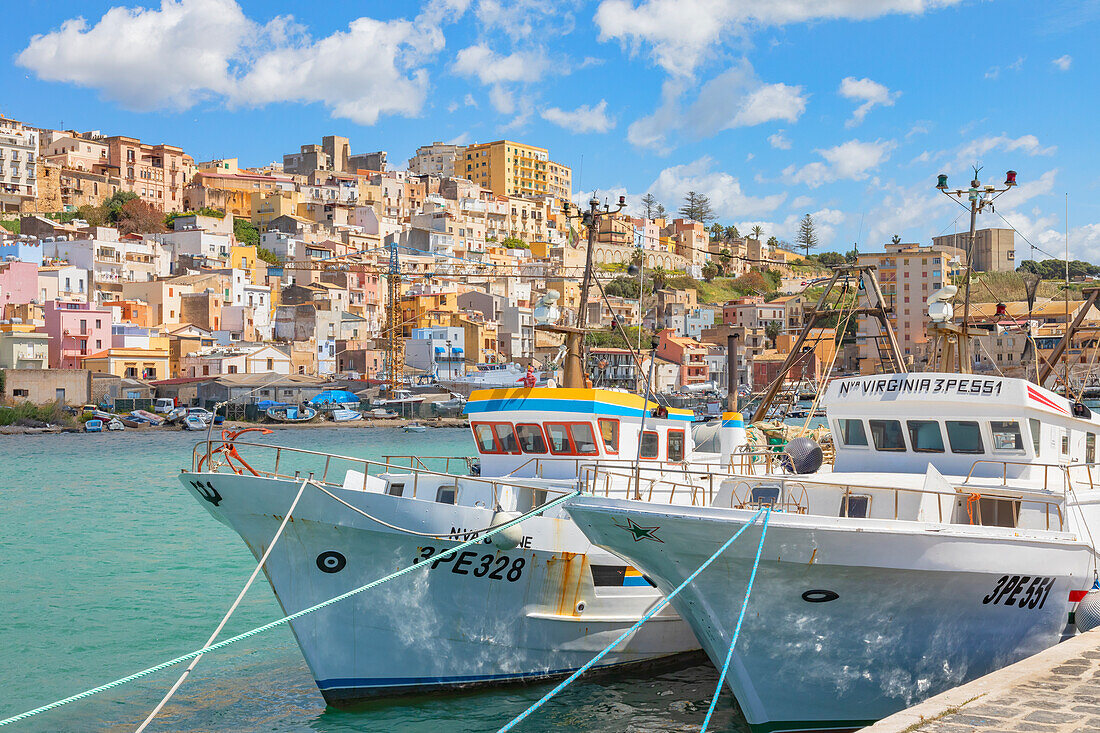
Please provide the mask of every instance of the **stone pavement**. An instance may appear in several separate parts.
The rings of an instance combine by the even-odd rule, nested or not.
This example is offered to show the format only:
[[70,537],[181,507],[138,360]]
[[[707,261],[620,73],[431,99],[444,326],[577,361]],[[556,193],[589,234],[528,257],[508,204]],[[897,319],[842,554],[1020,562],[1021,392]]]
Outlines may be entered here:
[[1013,731],[1025,731],[1037,733],[1100,733],[1100,629],[1070,639],[1029,658],[936,696],[863,729],[859,733],[997,733]]

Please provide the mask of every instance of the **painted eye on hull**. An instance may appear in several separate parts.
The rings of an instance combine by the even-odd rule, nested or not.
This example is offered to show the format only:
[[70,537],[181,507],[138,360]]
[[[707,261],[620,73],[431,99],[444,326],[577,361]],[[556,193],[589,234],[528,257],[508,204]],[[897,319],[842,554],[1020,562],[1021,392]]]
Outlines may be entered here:
[[828,590],[815,589],[804,592],[801,596],[804,601],[812,603],[820,603],[832,601],[840,598],[838,593]]
[[346,566],[347,562],[346,557],[339,552],[331,551],[327,551],[317,556],[316,561],[316,565],[322,572],[329,573],[336,573],[341,571]]

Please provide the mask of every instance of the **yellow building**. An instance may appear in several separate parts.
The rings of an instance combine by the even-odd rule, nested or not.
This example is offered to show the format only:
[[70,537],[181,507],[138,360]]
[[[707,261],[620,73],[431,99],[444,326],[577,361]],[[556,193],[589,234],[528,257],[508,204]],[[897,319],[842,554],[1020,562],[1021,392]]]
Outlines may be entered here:
[[[169,351],[166,339],[150,339],[151,347],[147,349],[134,347],[113,347],[82,359],[82,368],[95,372],[112,374],[116,376],[144,380],[166,379],[171,377]],[[158,345],[153,345],[154,340]]]
[[286,215],[291,216],[305,216],[305,211],[299,191],[256,191],[251,194],[251,222],[262,232],[266,232],[268,226],[273,219]]
[[469,145],[455,160],[455,174],[468,179],[498,195],[507,196],[540,196],[549,195],[568,200],[571,196],[571,171],[569,167],[550,160],[546,149],[505,140]]
[[457,293],[453,292],[421,295],[406,295],[401,298],[401,315],[400,320],[402,336],[410,338],[412,329],[416,328],[429,327],[450,326],[451,315],[458,312],[457,303]]
[[264,284],[266,277],[266,271],[267,263],[259,259],[256,245],[232,245],[230,249],[230,266],[235,269],[246,270],[249,274],[250,284]]
[[473,364],[490,363],[496,361],[499,353],[498,336],[498,330],[496,322],[486,322],[482,314],[452,313],[450,317],[450,326],[463,328],[464,334],[465,357],[468,369]]

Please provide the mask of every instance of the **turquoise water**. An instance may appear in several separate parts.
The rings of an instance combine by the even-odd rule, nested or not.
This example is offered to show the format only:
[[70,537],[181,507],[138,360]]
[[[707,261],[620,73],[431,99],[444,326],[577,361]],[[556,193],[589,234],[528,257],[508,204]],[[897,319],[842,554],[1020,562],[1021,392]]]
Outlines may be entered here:
[[[236,534],[212,519],[180,486],[174,475],[189,465],[194,436],[183,432],[128,431],[120,434],[13,436],[0,439],[0,719],[123,676],[202,646],[256,564]],[[436,733],[440,730],[494,731],[545,693],[549,686],[513,687],[489,692],[399,699],[348,712],[326,709],[289,630],[285,626],[206,656],[149,731],[404,731]],[[705,664],[662,674],[576,682],[518,730],[698,731],[718,675]],[[181,666],[6,728],[13,731],[133,731],[181,671]],[[439,429],[412,435],[393,429],[318,429],[280,431],[257,440],[368,458],[391,454],[446,455],[472,452],[468,431]],[[281,616],[280,610],[261,575],[224,632],[227,637]],[[712,731],[746,730],[727,692],[723,694]]]

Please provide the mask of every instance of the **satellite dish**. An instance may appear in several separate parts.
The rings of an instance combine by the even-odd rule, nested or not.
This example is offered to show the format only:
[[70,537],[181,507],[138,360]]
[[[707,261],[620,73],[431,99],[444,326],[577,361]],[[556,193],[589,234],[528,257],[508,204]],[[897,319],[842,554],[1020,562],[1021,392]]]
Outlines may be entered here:
[[930,320],[935,323],[944,323],[950,320],[954,315],[953,307],[950,303],[940,300],[929,302],[928,311]]
[[942,302],[950,300],[957,294],[958,288],[953,285],[948,285],[935,291],[929,295],[926,302],[930,305],[937,302]]
[[546,293],[538,299],[532,312],[532,316],[537,325],[549,325],[557,322],[561,315],[560,309],[555,304],[560,298],[560,293],[556,290],[552,289],[548,289]]

